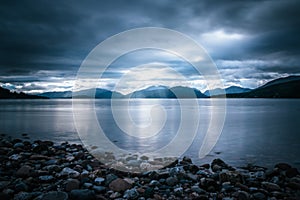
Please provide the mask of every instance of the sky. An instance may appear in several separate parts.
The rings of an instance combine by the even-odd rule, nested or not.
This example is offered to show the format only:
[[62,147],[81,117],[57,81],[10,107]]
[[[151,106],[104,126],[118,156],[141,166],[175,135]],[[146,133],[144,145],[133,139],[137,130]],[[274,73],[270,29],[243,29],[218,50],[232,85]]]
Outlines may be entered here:
[[[101,42],[114,35],[130,29],[146,27],[159,27],[171,29],[183,33],[201,45],[208,53],[216,65],[220,74],[225,87],[233,85],[250,88],[256,88],[271,80],[291,75],[300,75],[300,1],[296,0],[260,1],[237,1],[149,0],[123,1],[119,0],[71,1],[35,1],[26,0],[22,1],[0,1],[0,86],[13,90],[29,93],[35,93],[72,90],[77,73],[81,64],[89,53]],[[194,87],[203,91],[207,89],[201,75],[197,74],[189,64],[165,52],[154,50],[142,50],[121,57],[112,64],[105,75],[99,82],[99,87],[110,89],[118,88],[122,93],[129,93],[137,86],[146,87],[152,85],[165,85],[169,86],[184,85]],[[122,87],[115,87],[123,76],[127,76],[127,84]]]

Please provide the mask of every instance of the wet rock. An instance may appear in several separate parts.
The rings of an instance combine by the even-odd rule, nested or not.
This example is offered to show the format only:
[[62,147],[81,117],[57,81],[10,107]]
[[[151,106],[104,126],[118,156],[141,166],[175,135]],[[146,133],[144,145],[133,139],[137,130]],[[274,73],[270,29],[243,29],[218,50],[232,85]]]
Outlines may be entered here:
[[271,191],[271,196],[272,196],[276,199],[284,199],[285,195],[284,193],[276,191],[272,192]]
[[232,183],[228,182],[224,182],[223,184],[222,182],[222,187],[221,191],[226,191],[228,193],[234,191],[234,186],[230,184]]
[[95,200],[96,198],[95,192],[93,190],[85,189],[75,189],[70,192],[70,200]]
[[[14,195],[14,198],[12,199],[17,200],[28,200],[32,199],[32,195],[30,193],[26,192],[19,192],[18,194]],[[1,197],[1,199],[11,199],[9,195],[5,196],[7,197],[2,196],[4,197]]]
[[290,168],[286,170],[285,175],[289,178],[295,177],[295,176],[299,175],[299,173],[297,169],[298,168]]
[[136,199],[139,195],[138,191],[134,188],[133,189],[127,190],[125,192],[123,198],[128,199]]
[[68,167],[65,168],[64,167],[60,174],[62,176],[69,176],[71,178],[78,178],[80,174],[80,173]]
[[292,189],[296,190],[300,190],[300,183],[294,182],[289,182],[289,184],[288,182],[286,186]]
[[290,166],[292,165],[290,165],[286,163],[279,163],[275,165],[275,168],[277,168],[281,170],[286,170],[292,167]]
[[121,195],[119,192],[115,192],[113,193],[108,197],[111,199],[115,199],[122,196]]
[[246,185],[242,184],[238,182],[238,184],[237,182],[235,186],[239,188],[244,191],[249,191],[249,187]]
[[264,194],[260,192],[255,192],[257,193],[253,193],[252,195],[255,200],[266,200],[266,198],[267,200],[266,195],[264,195]]
[[44,151],[48,151],[48,146],[45,144],[38,144],[34,143],[33,145],[32,143],[32,151],[36,153],[40,153]]
[[166,180],[166,184],[170,186],[174,186],[178,183],[178,179],[174,176],[175,177],[168,177]]
[[41,196],[36,199],[38,200],[55,200],[53,199],[58,200],[68,200],[68,194],[64,192],[58,191],[51,191],[43,195],[41,195]]
[[199,171],[199,167],[197,165],[191,164],[187,166],[184,166],[184,169],[187,171],[191,172],[193,174],[197,173]]
[[68,193],[69,192],[76,189],[79,189],[80,183],[77,179],[68,179],[66,182],[65,189]]
[[116,180],[118,177],[116,175],[112,174],[108,174],[107,176],[106,174],[106,180],[105,184],[108,185],[114,180]]
[[160,184],[160,182],[156,180],[151,180],[151,183],[150,181],[149,186],[156,187],[154,186],[159,186]]
[[147,187],[144,192],[143,196],[146,198],[152,198],[154,194],[154,189],[150,187]]
[[[8,189],[4,189],[2,192],[5,194],[10,195],[8,196],[13,196],[15,191],[11,189],[7,188]],[[0,199],[1,199],[1,198],[0,197]]]
[[209,169],[210,168],[210,164],[206,163],[207,164],[200,165],[200,167],[207,169]]
[[218,166],[222,169],[224,169],[228,168],[228,165],[222,160],[218,158],[213,160],[211,165],[213,170],[213,166],[217,165]]
[[0,181],[0,189],[1,191],[5,188],[10,184],[10,181]]
[[97,193],[101,193],[105,191],[106,191],[106,187],[100,186],[92,186],[92,189]]
[[45,165],[49,166],[47,165],[57,165],[58,164],[58,160],[54,159],[51,159],[47,161],[46,160]]
[[247,192],[243,191],[239,191],[237,195],[237,199],[240,200],[249,200],[250,198],[250,196]]
[[224,172],[220,172],[219,175],[219,179],[221,183],[225,182],[229,182],[228,181],[234,184],[238,182],[243,182],[242,177],[239,173],[240,172],[232,171],[226,171]]
[[145,172],[144,175],[145,176],[149,177],[151,179],[155,179],[155,180],[159,179],[160,176],[158,172],[156,171],[147,171],[149,172]]
[[48,165],[49,166],[45,166],[43,169],[48,171],[51,172],[60,172],[61,171],[61,167],[58,165]]
[[266,178],[265,172],[263,171],[257,171],[255,172],[250,172],[250,178],[258,179],[263,180],[267,179]]
[[186,175],[186,179],[187,178],[195,182],[198,180],[198,176],[191,173],[187,173]]
[[21,181],[17,183],[16,182],[15,189],[17,191],[28,191],[28,189],[29,189],[27,184],[22,181]]
[[211,175],[209,174],[211,174],[209,170],[202,170],[200,169],[196,174],[201,176],[202,177],[207,177]]
[[95,178],[94,183],[97,185],[102,185],[100,184],[104,183],[105,179],[100,177],[96,177],[98,178]]
[[[209,200],[209,197],[206,195],[200,195],[195,199],[200,200]],[[224,197],[222,200],[226,200]]]
[[194,185],[196,186],[192,186],[191,189],[192,191],[197,193],[200,194],[204,194],[207,192],[199,187],[200,186]]
[[183,188],[182,187],[178,187],[174,189],[174,194],[177,196],[182,196],[183,192]]
[[188,157],[184,156],[182,160],[183,164],[192,164],[192,159]]
[[216,164],[211,166],[213,172],[218,172],[222,170],[222,167]]
[[46,183],[54,181],[54,177],[51,175],[45,175],[43,176],[39,176],[39,180],[42,182],[45,182]]
[[48,160],[49,158],[50,157],[43,155],[39,154],[35,154],[33,155],[32,155],[28,158],[31,160]]
[[84,183],[83,186],[83,188],[88,189],[92,188],[93,186],[93,184],[91,183]]
[[23,166],[17,170],[16,175],[16,176],[25,178],[26,177],[30,176],[30,173],[31,175],[33,169],[31,169],[33,168],[27,165],[25,165]]
[[275,176],[271,178],[270,182],[277,184],[281,181],[280,180],[279,177]]
[[155,200],[162,200],[163,198],[158,194],[154,194],[153,196]]
[[19,154],[14,154],[8,157],[10,158],[8,159],[16,161],[22,159],[22,156]]
[[15,143],[13,147],[14,148],[23,148],[24,146],[25,145],[21,142],[17,142],[19,143]]
[[264,188],[270,191],[279,191],[281,189],[277,184],[268,182],[263,182],[261,183]]
[[69,163],[70,162],[76,159],[75,158],[74,156],[67,156],[66,159]]
[[131,188],[132,186],[127,182],[122,179],[119,178],[114,180],[109,184],[109,188],[114,191],[117,192],[122,192],[126,191],[126,190]]

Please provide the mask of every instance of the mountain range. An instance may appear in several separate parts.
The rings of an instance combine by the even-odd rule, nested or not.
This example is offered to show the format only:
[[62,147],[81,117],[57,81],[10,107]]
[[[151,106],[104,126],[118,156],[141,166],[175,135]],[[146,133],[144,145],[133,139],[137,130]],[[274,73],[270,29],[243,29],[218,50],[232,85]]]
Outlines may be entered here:
[[72,91],[56,92],[48,92],[40,94],[39,95],[43,97],[52,98],[72,98],[72,96],[76,98],[90,98],[94,91],[95,93],[95,98],[103,99],[114,98],[124,98],[125,96],[118,92],[108,90],[99,88],[98,87],[95,91],[92,89],[83,90],[72,93]]
[[115,91],[111,91],[106,89],[97,88],[96,91],[91,89],[83,90],[72,93],[72,91],[56,92],[48,92],[36,95],[30,95],[23,93],[10,92],[9,90],[0,87],[0,98],[60,98],[72,98],[72,94],[74,98],[88,98],[95,94],[95,98],[101,99],[116,98],[196,98],[207,98],[212,97],[217,98],[223,96],[225,91],[227,98],[300,98],[300,76],[288,76],[290,77],[281,78],[273,80],[267,83],[262,86],[255,89],[244,88],[236,86],[231,86],[223,90],[219,88],[214,89],[203,93],[197,89],[188,87],[178,86],[169,88],[169,87],[160,85],[158,86],[151,86],[147,88],[135,91],[129,94],[125,95]]
[[231,86],[229,87],[224,89],[218,88],[211,90],[207,90],[203,93],[207,96],[223,95],[226,94],[235,94],[247,92],[251,91],[252,90],[248,88],[244,88],[237,86]]

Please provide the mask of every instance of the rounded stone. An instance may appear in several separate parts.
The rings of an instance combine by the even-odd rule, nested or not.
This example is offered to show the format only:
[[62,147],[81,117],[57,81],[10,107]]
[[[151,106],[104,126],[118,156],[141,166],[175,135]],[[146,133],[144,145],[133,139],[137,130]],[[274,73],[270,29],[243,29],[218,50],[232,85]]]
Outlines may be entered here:
[[298,172],[297,168],[291,168],[287,169],[285,173],[288,178],[291,178],[296,176],[299,175],[299,170]]
[[97,177],[97,179],[96,177],[94,181],[96,185],[101,185],[105,180],[105,179],[101,177]]
[[180,196],[183,194],[183,188],[181,187],[177,187],[179,188],[175,188],[174,191],[175,195]]
[[32,173],[32,168],[30,167],[31,166],[25,165],[18,169],[17,173],[16,171],[16,176],[20,177],[24,177],[22,178],[30,176],[31,171]]
[[58,200],[68,200],[68,194],[64,192],[58,191],[53,191],[49,192],[43,195],[42,196],[39,200],[55,200],[53,199]]
[[39,180],[43,182],[50,182],[54,180],[54,177],[51,175],[46,175],[42,176],[39,176]]
[[80,183],[77,179],[68,179],[65,187],[66,191],[69,192],[75,189],[79,189]]
[[102,186],[93,186],[92,189],[97,193],[101,193],[105,191],[106,191],[106,187]]
[[178,179],[175,177],[168,177],[166,180],[166,184],[170,186],[173,186],[177,184],[178,183]]
[[134,189],[126,190],[123,197],[123,198],[128,199],[136,199],[139,195],[138,191],[137,190],[133,188]]
[[238,200],[249,200],[249,198],[250,198],[248,193],[244,191],[239,191],[238,194]]
[[261,183],[263,187],[270,191],[279,191],[281,189],[277,184],[268,182],[263,182]]
[[20,142],[15,144],[14,144],[13,148],[23,148],[24,146],[24,144]]
[[21,181],[15,185],[15,190],[18,191],[27,191],[28,189],[27,183],[26,185],[25,183]]
[[109,184],[109,188],[114,191],[117,192],[123,192],[132,187],[128,182],[122,179],[119,178],[114,180]]
[[259,200],[265,200],[266,198],[266,197],[263,193],[259,192],[254,193],[252,194],[254,198],[254,199]]
[[95,200],[96,198],[95,192],[93,190],[85,189],[74,189],[76,190],[72,190],[70,194],[70,199],[73,200]]

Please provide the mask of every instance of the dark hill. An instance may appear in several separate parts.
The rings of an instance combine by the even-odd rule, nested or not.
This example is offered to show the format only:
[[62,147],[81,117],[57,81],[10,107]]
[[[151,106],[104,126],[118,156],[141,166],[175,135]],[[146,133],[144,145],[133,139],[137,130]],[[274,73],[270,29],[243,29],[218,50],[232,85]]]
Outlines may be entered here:
[[0,87],[0,99],[48,99],[47,97],[43,97],[34,95],[29,95],[22,92],[19,93],[15,92],[11,92],[10,90]]
[[252,91],[238,94],[228,94],[227,97],[230,98],[300,98],[300,78],[298,78],[294,76],[293,78],[288,77],[286,78],[277,79],[266,84],[265,85],[253,90]]

